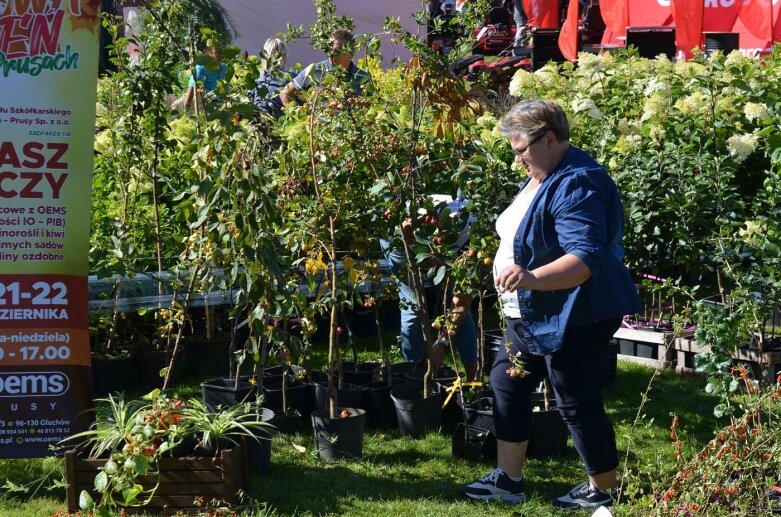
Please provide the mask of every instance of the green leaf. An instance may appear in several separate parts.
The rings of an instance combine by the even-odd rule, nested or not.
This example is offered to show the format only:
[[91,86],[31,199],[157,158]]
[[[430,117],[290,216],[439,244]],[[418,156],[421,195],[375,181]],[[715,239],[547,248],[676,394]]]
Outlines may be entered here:
[[122,491],[122,495],[124,499],[124,504],[128,505],[134,503],[138,495],[144,490],[141,484],[136,484],[131,487]]
[[724,404],[719,404],[714,407],[713,414],[718,418],[720,418],[724,416],[726,408]]
[[100,471],[96,476],[94,482],[95,489],[100,492],[105,491],[108,485],[108,474],[104,471]]
[[386,189],[388,184],[386,180],[382,179],[379,179],[369,190],[369,194],[374,195],[376,195]]
[[438,285],[441,283],[445,276],[446,272],[446,266],[443,265],[438,268],[436,275],[433,280],[434,285]]
[[82,490],[79,496],[79,508],[85,511],[89,511],[93,509],[95,504],[91,496],[86,490]]

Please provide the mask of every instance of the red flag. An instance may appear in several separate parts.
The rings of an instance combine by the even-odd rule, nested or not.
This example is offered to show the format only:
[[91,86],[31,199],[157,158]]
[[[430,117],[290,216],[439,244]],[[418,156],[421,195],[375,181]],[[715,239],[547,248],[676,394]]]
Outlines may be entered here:
[[559,28],[559,0],[522,0],[523,8],[531,26],[539,28]]
[[606,26],[605,35],[609,35],[611,42],[621,38],[626,38],[626,28],[629,24],[628,0],[601,0],[599,5],[602,18]]
[[760,39],[773,40],[773,6],[771,0],[749,0],[737,3],[738,15],[747,30]]
[[673,22],[675,26],[676,34],[676,45],[678,49],[684,52],[686,58],[690,58],[692,49],[701,47],[702,39],[703,26],[704,4],[703,0],[672,0],[671,7]]
[[579,0],[569,0],[566,18],[563,24],[559,35],[558,44],[560,50],[563,56],[568,60],[573,62],[577,61],[578,43],[579,34],[578,30],[580,13],[579,12]]

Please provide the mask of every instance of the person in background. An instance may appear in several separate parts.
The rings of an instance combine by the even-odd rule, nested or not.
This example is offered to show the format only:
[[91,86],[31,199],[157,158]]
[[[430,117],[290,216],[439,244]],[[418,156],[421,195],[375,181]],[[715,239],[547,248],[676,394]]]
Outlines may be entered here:
[[516,28],[514,43],[514,48],[524,47],[528,45],[530,38],[530,34],[528,25],[528,18],[524,10],[522,0],[514,0],[513,9],[513,16]]
[[[418,301],[409,273],[405,272],[406,256],[402,245],[398,242],[390,242],[383,239],[381,243],[392,273],[398,278],[401,319],[400,339],[402,352],[406,362],[421,362],[425,356],[425,346],[422,328],[417,306]],[[457,332],[450,338],[444,325],[434,336],[436,340],[433,361],[437,366],[441,365],[451,340],[458,352],[465,371],[467,381],[475,381],[478,367],[476,326],[471,311],[472,297],[465,293],[444,293],[444,296],[450,296],[449,311],[455,319],[453,323]],[[463,199],[454,199],[450,196],[431,195],[434,200],[440,207],[446,205],[453,217],[467,206],[467,201]],[[436,303],[442,294],[437,292],[436,286],[426,286],[428,299],[433,302],[429,308],[430,314],[441,313],[442,303]],[[469,229],[471,220],[468,220],[452,247],[454,251],[463,248],[469,240]],[[413,239],[411,221],[407,220],[404,225],[405,237],[408,241]]]
[[221,62],[221,54],[220,49],[213,47],[207,47],[206,54],[213,58],[216,62],[216,66],[212,67],[200,64],[197,64],[195,68],[195,76],[190,77],[187,90],[182,98],[174,102],[172,107],[176,108],[183,103],[185,110],[189,110],[196,98],[197,92],[199,105],[203,104],[203,95],[216,89],[218,81],[224,80],[227,70],[227,66]]
[[331,47],[328,59],[308,66],[289,83],[285,86],[280,95],[280,99],[283,105],[287,105],[295,99],[301,91],[306,90],[314,84],[322,83],[326,75],[338,67],[345,71],[347,81],[350,83],[353,95],[363,95],[363,89],[369,80],[369,76],[367,72],[357,67],[352,61],[353,53],[352,47],[354,38],[348,31],[339,31],[331,37]]
[[497,500],[518,503],[525,501],[523,469],[532,423],[531,392],[546,374],[554,390],[557,408],[569,429],[575,447],[585,465],[588,479],[554,501],[554,506],[565,508],[593,508],[612,505],[616,492],[618,457],[613,426],[605,412],[602,394],[607,344],[621,323],[622,316],[640,311],[640,302],[629,270],[623,263],[623,210],[615,184],[604,168],[583,151],[569,144],[569,124],[563,109],[552,101],[532,100],[516,103],[499,121],[499,130],[510,142],[517,163],[524,165],[528,177],[514,200],[495,222],[500,241],[495,260],[494,280],[501,298],[506,327],[505,339],[511,346],[512,359],[501,346],[490,375],[493,392],[493,412],[497,445],[497,468],[461,490],[472,499]]
[[263,47],[262,62],[263,67],[256,81],[256,87],[249,92],[249,97],[260,112],[270,114],[276,118],[281,116],[283,105],[279,95],[280,90],[290,81],[290,76],[285,68],[287,61],[287,49],[284,41],[275,37],[267,39]]

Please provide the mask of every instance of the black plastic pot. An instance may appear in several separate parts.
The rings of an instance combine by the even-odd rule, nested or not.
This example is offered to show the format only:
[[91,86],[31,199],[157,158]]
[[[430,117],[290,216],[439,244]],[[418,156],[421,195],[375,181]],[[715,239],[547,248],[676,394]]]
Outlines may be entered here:
[[414,381],[394,387],[391,391],[391,397],[395,405],[399,430],[402,435],[417,438],[423,437],[428,431],[439,428],[441,424],[441,407],[442,399],[439,386],[435,385],[435,393],[427,398],[423,398],[423,381]]
[[619,351],[621,355],[635,356],[636,354],[634,342],[629,341],[621,339],[619,343]]
[[[166,352],[162,351],[147,349],[138,349],[135,354],[135,363],[138,374],[138,382],[144,389],[152,387],[162,387],[164,378],[160,376],[160,371],[168,365]],[[184,354],[179,354],[174,364],[174,368],[170,375],[171,381],[175,384],[180,378],[184,360]]]
[[283,392],[282,377],[274,377],[266,378],[264,377],[262,389],[264,397],[263,406],[271,409],[278,414],[283,414],[292,408],[303,414],[304,407],[307,388],[306,384],[300,381],[288,379],[285,391],[286,403],[287,407],[283,409]]
[[368,395],[367,406],[368,422],[372,427],[381,428],[392,428],[398,426],[395,406],[390,394],[392,387],[385,381],[380,381],[367,386]]
[[[366,405],[367,391],[365,387],[347,383],[343,383],[343,388],[337,390],[337,406],[358,408],[362,409],[366,409]],[[316,404],[318,409],[329,407],[329,396],[327,383],[318,383],[314,385],[315,391]]]
[[460,423],[456,428],[451,437],[452,451],[453,456],[465,459],[469,461],[478,462],[485,458],[489,458],[491,449],[495,452],[496,444],[495,437],[488,430]]
[[255,390],[253,386],[247,382],[239,380],[238,389],[235,388],[235,379],[219,377],[205,381],[201,384],[202,390],[202,400],[208,405],[215,408],[230,406],[245,402],[251,402],[255,400]]
[[310,431],[310,421],[307,417],[306,420],[299,411],[295,409],[291,409],[285,414],[276,413],[272,423],[277,428],[278,432],[287,435],[306,432]]
[[636,345],[636,353],[637,357],[648,358],[655,359],[656,351],[657,346],[653,345],[648,345],[638,342]]
[[[458,376],[457,372],[447,365],[439,366],[439,369],[434,372],[433,380],[444,386],[449,386],[455,381]],[[407,374],[408,378],[413,381],[422,380],[426,373],[427,370],[425,362],[419,367],[414,369]]]
[[342,364],[344,382],[356,385],[364,386],[380,380],[380,363],[374,362],[361,362],[357,363],[350,361],[345,361]]
[[229,371],[229,357],[230,337],[228,336],[212,340],[208,340],[203,336],[189,336],[183,342],[183,346],[185,353],[187,369],[193,375],[198,377],[215,376],[223,375]]
[[493,413],[493,402],[492,398],[486,397],[481,397],[475,401],[466,404],[465,412],[466,416],[466,424],[476,427],[486,429],[493,433],[495,432]]
[[488,371],[492,367],[500,348],[504,346],[504,337],[503,332],[500,328],[495,330],[488,330],[483,333],[483,350],[485,361],[484,370]]
[[[256,435],[257,440],[249,438],[246,439],[247,448],[248,466],[251,472],[260,475],[264,475],[269,472],[271,464],[271,432],[267,433],[258,432]],[[273,423],[275,416],[274,412],[267,408],[261,408],[260,421],[274,424]]]
[[[320,459],[324,461],[331,461],[341,459],[362,459],[363,433],[366,421],[366,412],[361,409],[337,407],[337,418],[329,418],[329,408],[318,409],[311,414],[315,442]],[[350,415],[343,418],[339,416],[343,414]]]
[[[399,363],[391,364],[392,375],[394,382],[403,383],[409,381],[409,375],[415,370],[421,368],[420,363],[416,362],[403,362]],[[425,369],[425,364],[421,367]]]
[[317,404],[316,393],[316,387],[317,383],[327,383],[327,374],[318,370],[310,370],[305,381],[304,381],[307,386],[303,397],[302,407],[299,411],[308,421],[312,411],[319,408]]
[[443,406],[441,407],[442,415],[442,424],[444,428],[452,432],[458,425],[464,422],[464,411],[462,405],[461,395],[458,390],[454,390],[451,396],[451,389],[455,379],[446,378],[443,383],[439,380],[436,381],[440,388],[442,395]]
[[569,431],[558,411],[552,405],[548,411],[544,410],[544,395],[540,393],[532,393],[532,403],[540,408],[540,411],[534,411],[532,415],[532,431],[527,452],[528,457],[539,458],[562,453],[566,450]]
[[94,392],[97,395],[103,395],[114,392],[123,390],[127,385],[131,370],[131,357],[126,357],[114,358],[92,357],[92,373]]

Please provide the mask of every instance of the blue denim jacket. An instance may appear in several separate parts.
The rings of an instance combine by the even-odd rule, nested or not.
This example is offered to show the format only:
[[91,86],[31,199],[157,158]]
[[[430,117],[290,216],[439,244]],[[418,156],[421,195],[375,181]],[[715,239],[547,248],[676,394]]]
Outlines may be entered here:
[[610,318],[638,312],[640,308],[640,301],[628,268],[623,264],[624,250],[622,243],[624,223],[623,210],[615,184],[604,168],[583,151],[571,145],[561,162],[544,178],[534,199],[518,228],[513,243],[515,264],[531,270],[549,263],[566,254],[572,254],[580,258],[591,270],[591,277],[581,285],[570,289],[550,291],[518,291],[523,331],[531,352],[540,355],[552,353],[561,347],[567,329]]

